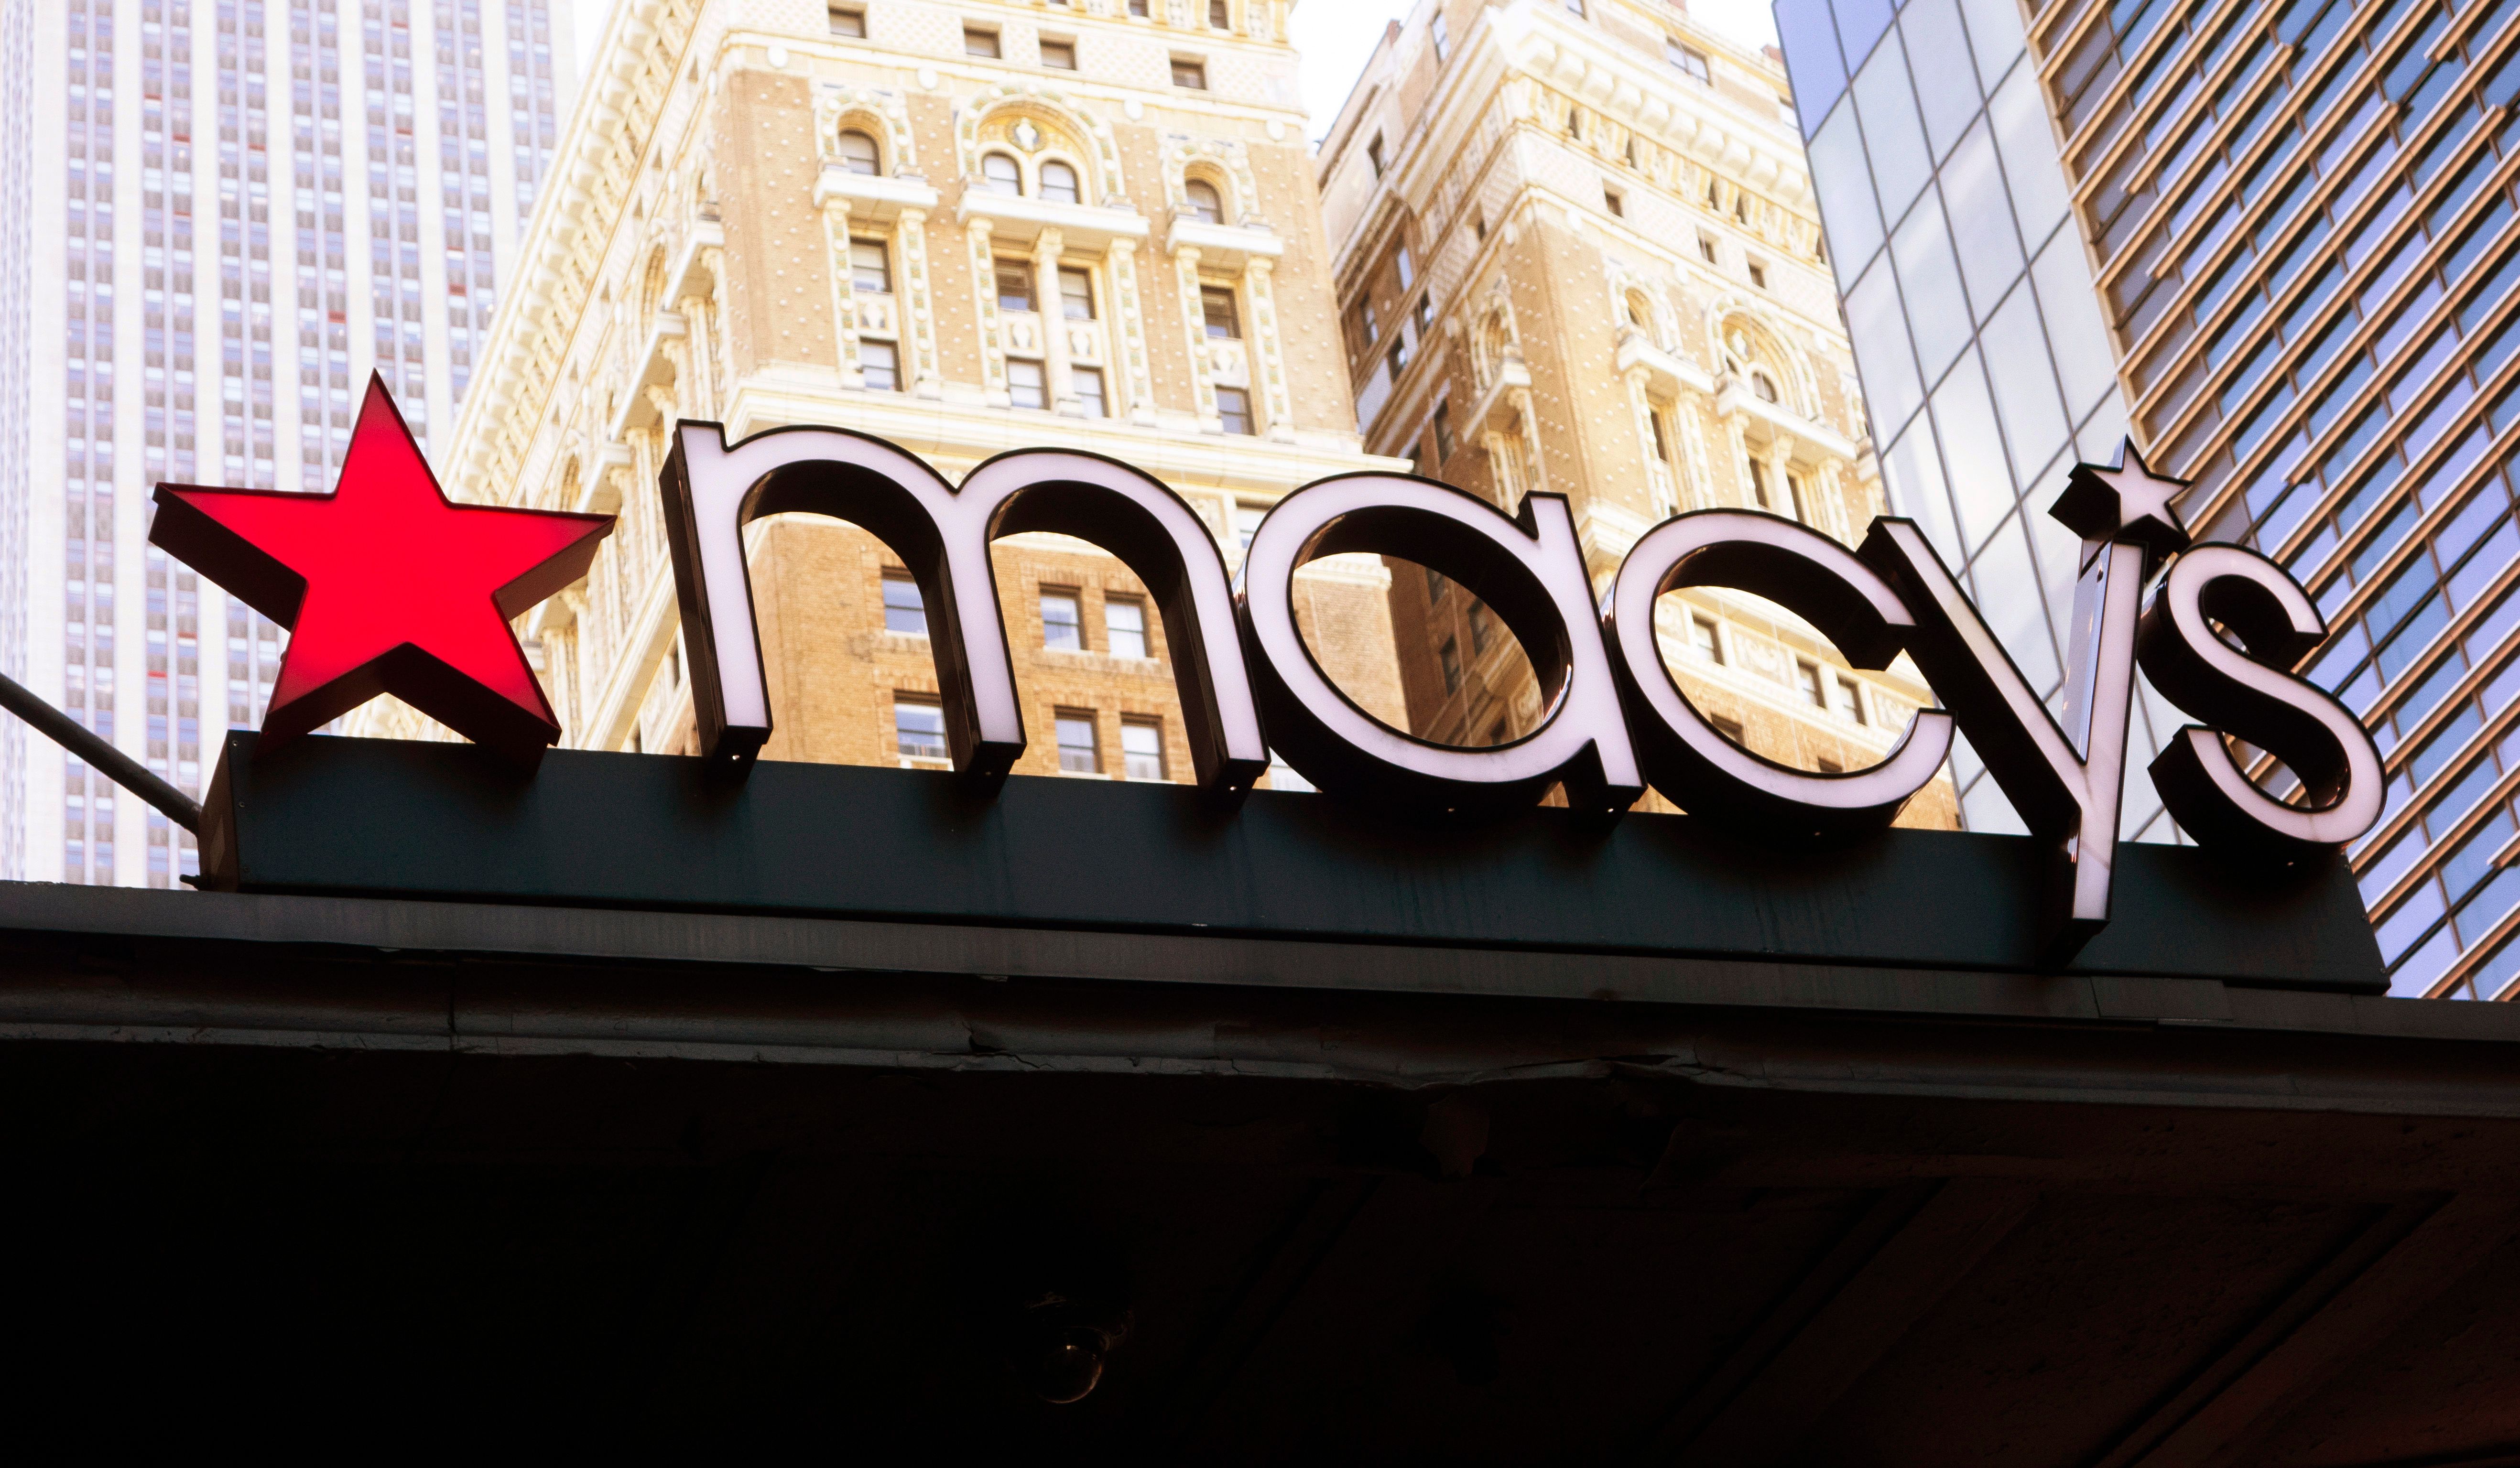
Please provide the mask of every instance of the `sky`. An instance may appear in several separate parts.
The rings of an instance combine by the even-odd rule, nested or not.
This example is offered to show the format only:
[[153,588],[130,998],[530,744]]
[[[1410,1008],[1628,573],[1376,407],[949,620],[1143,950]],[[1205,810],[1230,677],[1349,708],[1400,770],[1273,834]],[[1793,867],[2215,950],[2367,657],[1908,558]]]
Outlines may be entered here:
[[[1292,40],[1303,57],[1304,101],[1311,117],[1308,135],[1317,143],[1328,128],[1388,22],[1406,16],[1415,0],[1298,0],[1291,22]],[[1751,48],[1776,43],[1776,33],[1769,0],[1688,0],[1688,12],[1717,32]],[[570,0],[581,76],[590,50],[614,0]]]

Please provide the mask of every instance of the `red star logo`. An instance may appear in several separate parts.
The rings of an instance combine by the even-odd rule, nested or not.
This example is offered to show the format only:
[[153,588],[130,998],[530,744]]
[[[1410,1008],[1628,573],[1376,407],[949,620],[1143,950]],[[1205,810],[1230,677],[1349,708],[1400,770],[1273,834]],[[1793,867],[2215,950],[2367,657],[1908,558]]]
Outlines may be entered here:
[[448,501],[382,380],[373,376],[336,490],[331,496],[159,484],[151,541],[293,632],[262,726],[268,750],[388,691],[477,742],[528,760],[559,739],[558,724],[509,622],[586,574],[612,516],[461,505]]

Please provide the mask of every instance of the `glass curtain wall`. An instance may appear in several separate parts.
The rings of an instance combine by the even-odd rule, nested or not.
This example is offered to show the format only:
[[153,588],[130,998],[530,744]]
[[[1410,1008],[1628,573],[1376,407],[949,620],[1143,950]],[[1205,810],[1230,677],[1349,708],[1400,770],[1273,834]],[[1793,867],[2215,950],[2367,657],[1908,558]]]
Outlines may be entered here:
[[[2165,471],[2197,479],[2182,508],[2203,536],[2253,545],[2285,564],[2316,597],[2334,634],[2310,670],[2371,726],[2389,761],[2389,815],[2353,855],[2398,994],[2511,998],[2520,969],[2520,870],[2511,869],[2520,776],[2520,534],[2512,520],[2520,438],[2515,304],[2520,2],[2298,0],[2276,5],[2055,0],[2022,20],[2006,0],[1972,0],[1957,7],[1985,104],[1963,122],[1949,67],[1912,95],[1950,219],[1994,240],[1954,245],[1967,289],[1972,249],[2009,261],[2015,225],[2050,344],[2093,338],[2118,364],[2081,447],[2102,454],[2122,420]],[[1778,14],[1806,115],[1830,238],[1844,254],[1850,317],[1867,309],[1865,270],[1886,255],[1904,292],[1912,291],[1899,245],[1909,126],[1875,73],[1882,55],[1949,43],[1951,9],[1785,0]],[[1952,202],[1963,142],[1983,126],[2003,175],[2012,214]],[[1958,541],[1967,550],[1969,501],[1950,440],[1972,407],[1946,420],[1937,388],[1921,387],[1940,437]],[[2087,284],[2079,317],[2063,304],[2071,273],[2029,242],[2059,204],[2075,216],[2071,257]],[[1992,386],[1997,427],[2015,430],[2001,394],[2036,354],[1998,355],[1989,318],[1972,317]],[[1892,448],[1894,497],[1923,519],[1935,502],[1912,449]],[[1861,319],[1855,334],[1868,391],[1900,367]],[[1949,314],[1903,293],[1898,334],[1921,343]],[[2070,414],[2077,400],[2065,351],[2049,352]],[[2066,589],[2045,579],[2051,620]]]

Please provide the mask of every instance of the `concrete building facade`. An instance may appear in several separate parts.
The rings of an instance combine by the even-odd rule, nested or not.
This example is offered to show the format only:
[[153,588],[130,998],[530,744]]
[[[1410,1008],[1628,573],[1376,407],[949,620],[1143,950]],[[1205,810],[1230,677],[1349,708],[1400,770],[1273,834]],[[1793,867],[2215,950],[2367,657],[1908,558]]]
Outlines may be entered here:
[[[532,0],[10,0],[0,18],[0,666],[180,786],[198,793],[224,729],[257,723],[284,646],[279,629],[145,544],[151,489],[159,481],[313,491],[332,489],[368,371],[382,371],[416,428],[444,444],[503,282],[507,254],[547,172],[568,87],[567,7]],[[190,835],[12,720],[0,732],[0,874],[43,880],[166,886],[196,867]]]
[[[586,580],[537,610],[527,627],[571,745],[671,752],[695,747],[671,569],[659,530],[658,469],[679,421],[721,423],[731,440],[790,423],[872,432],[920,454],[952,481],[993,454],[1033,445],[1094,450],[1154,472],[1204,515],[1232,566],[1268,505],[1310,479],[1387,464],[1363,457],[1329,324],[1334,308],[1281,0],[1082,0],[1077,5],[929,0],[638,0],[616,7],[562,144],[553,195],[527,240],[519,292],[493,331],[491,363],[440,467],[459,497],[618,512],[620,524]],[[901,560],[871,533],[827,517],[788,515],[754,525],[750,553],[776,728],[765,758],[942,767],[948,758],[925,611]],[[1013,534],[994,554],[1004,619],[1025,701],[1025,774],[1187,780],[1192,773],[1160,617],[1146,586],[1102,549],[1056,535]],[[1360,704],[1397,723],[1403,718],[1380,563],[1349,556],[1314,563],[1302,576],[1317,650]],[[382,705],[363,728],[416,732],[409,712]]]
[[[1838,314],[1780,66],[1691,22],[1678,7],[1618,0],[1427,0],[1390,28],[1323,146],[1319,169],[1337,274],[1341,335],[1369,447],[1509,510],[1535,489],[1567,495],[1598,584],[1644,532],[1675,512],[1722,506],[1773,511],[1852,545],[1883,507],[1862,396]],[[1859,675],[1801,620],[1755,597],[1695,590],[1664,596],[1657,610],[1667,665],[1718,727],[1759,752],[1807,770],[1847,770],[1875,763],[1931,696],[1908,663]],[[1396,563],[1391,601],[1413,731],[1450,743],[1492,744],[1529,731],[1546,708],[1527,658],[1474,598],[1423,569]],[[1953,824],[1953,792],[1937,781],[1901,816],[1905,823]]]
[[[2129,429],[2162,471],[2196,480],[2181,510],[2201,536],[2249,544],[2279,560],[2313,592],[2332,632],[2307,672],[2364,718],[2388,757],[2389,814],[2353,854],[2398,994],[2509,998],[2520,970],[2520,874],[2507,867],[2520,772],[2506,747],[2520,716],[2520,535],[2512,521],[2514,284],[2520,277],[2511,123],[2520,20],[2508,7],[2305,0],[2278,6],[2052,3],[2023,8],[2008,0],[1783,0],[1777,8],[1864,378],[1880,418],[1891,499],[1967,564],[1983,604],[2025,610],[2005,640],[2024,666],[2049,666],[2064,647],[2079,548],[2045,512],[2074,457],[2106,457]],[[2010,814],[1974,768],[1958,769],[1971,825],[2002,826]],[[2137,747],[2147,751],[2182,721],[2147,693]],[[2152,818],[2149,790],[2130,772],[2129,830]]]

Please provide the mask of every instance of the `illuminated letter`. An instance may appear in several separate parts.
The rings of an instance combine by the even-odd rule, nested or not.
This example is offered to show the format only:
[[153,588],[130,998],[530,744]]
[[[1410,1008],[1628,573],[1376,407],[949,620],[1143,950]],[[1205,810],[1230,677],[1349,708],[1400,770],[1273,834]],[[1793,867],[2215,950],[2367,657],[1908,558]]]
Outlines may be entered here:
[[[2378,749],[2358,720],[2326,692],[2287,672],[2326,638],[2326,626],[2304,590],[2271,559],[2237,546],[2214,545],[2190,549],[2175,561],[2141,622],[2138,647],[2142,669],[2165,697],[2213,728],[2189,726],[2169,741],[2149,769],[2165,804],[2181,826],[2203,843],[2253,847],[2288,857],[2356,839],[2377,823],[2384,809],[2384,778]],[[2314,803],[2306,807],[2276,800],[2248,779],[2224,741],[2225,734],[2250,741],[2275,756],[2298,778]],[[2215,622],[2240,638],[2245,653],[2216,635]]]
[[975,467],[958,492],[919,459],[880,439],[834,428],[775,429],[728,447],[718,424],[684,422],[660,477],[702,754],[739,769],[756,756],[772,728],[742,532],[750,519],[782,512],[820,512],[858,523],[885,542],[910,567],[928,609],[950,746],[958,770],[985,783],[1005,776],[1026,743],[989,553],[992,539],[1025,530],[1064,532],[1108,549],[1148,585],[1162,617],[1198,780],[1225,797],[1246,791],[1268,761],[1234,628],[1231,590],[1214,540],[1194,511],[1158,481],[1130,467],[1089,454],[1024,449]]
[[[1376,472],[1321,479],[1288,495],[1268,513],[1254,538],[1240,576],[1240,607],[1252,672],[1273,740],[1293,767],[1328,792],[1400,806],[1433,810],[1529,803],[1561,779],[1576,809],[1622,811],[1642,793],[1582,554],[1564,497],[1538,492],[1525,497],[1518,521],[1463,492],[1428,481]],[[1433,744],[1389,728],[1346,699],[1315,661],[1297,627],[1292,593],[1295,570],[1313,558],[1349,552],[1377,552],[1415,560],[1456,580],[1493,608],[1528,652],[1549,704],[1540,727],[1508,744],[1476,750]]]
[[1619,572],[1605,619],[1612,658],[1632,710],[1638,755],[1649,781],[1692,814],[1731,818],[1795,833],[1858,830],[1887,824],[1906,801],[1934,778],[1949,753],[1953,720],[1940,710],[1919,711],[1884,761],[1842,775],[1807,773],[1769,760],[1718,733],[1685,695],[1663,661],[1654,627],[1655,602],[1663,593],[1687,587],[1719,585],[1768,598],[1810,620],[1856,667],[1886,667],[1916,624],[1894,588],[1845,547],[1800,524],[1763,512],[1716,510],[1688,512],[1662,523],[1635,545]]
[[2149,566],[2186,544],[2187,534],[2169,502],[2186,483],[2154,475],[2129,441],[2117,466],[2077,465],[2050,513],[2084,538],[2067,684],[2067,727],[2061,730],[1912,520],[1877,518],[1861,554],[1897,586],[1920,624],[1909,649],[2032,833],[2055,843],[2061,859],[2050,883],[2043,924],[2047,961],[2064,962],[2108,921],[2135,670],[2134,646],[2142,586]]

